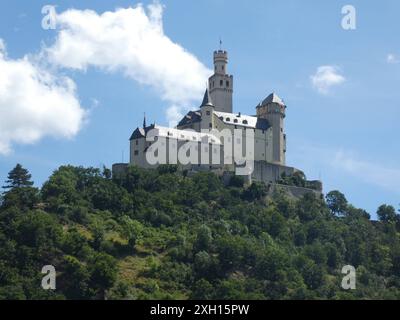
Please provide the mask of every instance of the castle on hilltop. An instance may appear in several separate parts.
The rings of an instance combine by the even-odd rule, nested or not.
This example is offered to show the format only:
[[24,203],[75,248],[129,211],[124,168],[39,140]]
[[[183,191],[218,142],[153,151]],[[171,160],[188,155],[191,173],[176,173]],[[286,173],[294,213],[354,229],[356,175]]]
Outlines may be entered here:
[[[202,103],[197,110],[190,111],[182,118],[175,128],[164,127],[154,124],[147,126],[145,118],[142,126],[135,129],[130,138],[130,164],[145,168],[154,168],[161,164],[176,164],[189,172],[210,171],[228,177],[236,173],[243,176],[249,181],[262,181],[266,183],[278,183],[283,176],[290,176],[299,171],[292,167],[286,166],[286,136],[284,128],[284,121],[286,113],[286,106],[283,100],[275,93],[271,93],[257,105],[255,115],[245,115],[240,112],[233,112],[233,93],[234,81],[233,76],[228,73],[228,52],[223,50],[214,51],[214,73],[209,79]],[[313,189],[322,189],[322,185],[315,180]],[[116,164],[113,171],[120,169],[125,164]]]

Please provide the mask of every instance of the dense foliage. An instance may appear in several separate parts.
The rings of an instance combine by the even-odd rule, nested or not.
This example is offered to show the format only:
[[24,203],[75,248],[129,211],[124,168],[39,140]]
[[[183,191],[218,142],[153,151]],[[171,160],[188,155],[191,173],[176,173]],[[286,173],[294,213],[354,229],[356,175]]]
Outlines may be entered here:
[[[64,166],[55,171],[41,189],[33,187],[29,173],[18,165],[9,175],[1,200],[0,215],[0,299],[261,299],[325,299],[400,298],[400,218],[393,207],[382,204],[377,213],[381,221],[371,221],[368,213],[349,204],[343,194],[335,190],[327,194],[326,200],[311,192],[299,199],[289,198],[284,192],[277,190],[270,194],[266,185],[256,183],[246,187],[241,179],[235,176],[226,187],[213,173],[201,173],[191,176],[171,166],[163,166],[151,171],[130,167],[127,174],[112,178],[110,170]],[[42,269],[43,265],[53,265],[57,272],[57,290],[41,289]],[[341,287],[343,265],[353,265],[357,272],[357,289],[345,291]]]

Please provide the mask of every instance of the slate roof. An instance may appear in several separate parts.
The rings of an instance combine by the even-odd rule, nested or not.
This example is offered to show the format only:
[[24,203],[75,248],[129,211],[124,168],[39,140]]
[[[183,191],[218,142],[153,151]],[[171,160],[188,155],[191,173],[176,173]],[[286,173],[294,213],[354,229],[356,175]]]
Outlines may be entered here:
[[137,138],[145,137],[147,132],[150,130],[155,128],[155,124],[152,124],[152,125],[145,127],[146,128],[140,127],[136,128],[132,134],[129,140],[130,140],[139,139]]
[[210,95],[208,89],[206,89],[203,99],[201,106],[201,107],[204,106],[213,106],[213,103]]
[[276,94],[275,93],[271,93],[268,97],[266,97],[263,101],[259,103],[257,107],[259,107],[270,103],[274,103],[281,104],[279,105],[285,106],[285,104],[281,98]]
[[178,127],[193,123],[195,123],[201,121],[201,112],[199,111],[189,111],[182,119],[178,124]]

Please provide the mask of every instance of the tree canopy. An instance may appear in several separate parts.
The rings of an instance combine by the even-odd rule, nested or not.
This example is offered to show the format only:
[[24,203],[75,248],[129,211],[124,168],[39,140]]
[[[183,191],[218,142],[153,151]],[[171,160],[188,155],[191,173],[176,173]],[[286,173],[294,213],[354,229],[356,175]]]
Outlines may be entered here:
[[[272,191],[262,183],[245,184],[242,178],[232,178],[226,186],[223,180],[212,173],[187,174],[172,166],[163,166],[156,170],[146,170],[130,166],[126,173],[113,177],[109,169],[62,166],[53,173],[40,189],[33,188],[30,173],[18,164],[9,174],[0,207],[0,299],[400,299],[400,216],[392,206],[383,205],[376,210],[380,221],[371,221],[367,212],[348,203],[345,196],[337,190],[329,192],[324,199],[311,192],[300,198],[291,197],[278,187]],[[41,289],[42,269],[43,265],[53,265],[57,273],[57,290]],[[341,286],[343,275],[340,271],[344,265],[354,265],[357,276],[357,289],[345,291]],[[305,177],[298,175],[290,183],[301,184]]]

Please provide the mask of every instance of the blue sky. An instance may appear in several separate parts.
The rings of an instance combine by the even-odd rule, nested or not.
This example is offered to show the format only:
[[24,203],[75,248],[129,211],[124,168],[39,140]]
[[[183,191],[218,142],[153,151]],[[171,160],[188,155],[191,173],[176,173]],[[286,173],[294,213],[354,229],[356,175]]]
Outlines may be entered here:
[[[41,185],[56,168],[63,164],[90,166],[100,166],[128,160],[129,152],[128,140],[132,130],[142,122],[145,111],[148,121],[166,125],[174,110],[184,111],[198,106],[202,98],[198,88],[207,81],[198,75],[204,75],[212,66],[212,52],[219,47],[219,36],[223,41],[223,48],[229,51],[229,72],[234,75],[234,110],[254,115],[256,104],[274,90],[288,105],[285,125],[288,139],[287,163],[304,170],[309,179],[323,179],[325,191],[340,189],[355,206],[365,208],[373,215],[380,204],[387,203],[399,208],[400,198],[400,155],[398,121],[400,114],[400,43],[398,36],[400,29],[400,4],[397,0],[377,1],[288,1],[224,1],[220,0],[188,1],[160,1],[164,11],[153,19],[162,21],[163,45],[175,49],[175,45],[184,50],[178,52],[186,63],[169,56],[160,44],[146,40],[150,48],[154,44],[154,65],[141,65],[128,59],[131,47],[115,38],[119,48],[100,48],[96,57],[85,58],[86,42],[74,41],[75,51],[62,52],[55,44],[60,42],[60,28],[45,31],[41,26],[43,5],[56,4],[57,14],[73,8],[83,15],[83,10],[90,9],[101,15],[105,10],[114,13],[116,8],[136,7],[139,3],[131,1],[4,1],[0,2],[0,38],[4,44],[3,55],[7,65],[26,56],[29,61],[37,61],[46,47],[54,58],[51,65],[40,65],[46,72],[60,78],[67,77],[75,86],[67,89],[54,80],[59,101],[71,101],[75,108],[65,106],[71,113],[49,111],[52,117],[39,124],[40,137],[24,140],[20,131],[11,129],[4,134],[0,126],[0,132],[10,140],[7,152],[0,153],[0,181],[4,180],[8,171],[19,161],[30,170],[37,185]],[[175,88],[164,77],[174,65],[187,71],[186,83],[197,82],[186,97],[179,91],[179,98],[171,97],[183,84],[177,83]],[[342,7],[349,4],[356,8],[356,30],[345,30],[341,27]],[[1,103],[1,78],[0,74],[0,115],[10,123],[12,108],[18,108],[18,98],[7,92],[10,109]],[[167,72],[155,72],[154,77],[140,74],[165,63]],[[117,53],[125,62],[107,60],[106,51]],[[151,14],[147,5],[155,5],[150,1],[143,1],[143,11],[147,17]],[[71,27],[75,19],[65,15],[64,28]],[[73,116],[79,110],[84,110],[86,116],[79,121]],[[73,65],[77,61],[84,61],[84,66]],[[18,126],[29,120],[18,119]],[[87,28],[97,28],[92,24]]]

